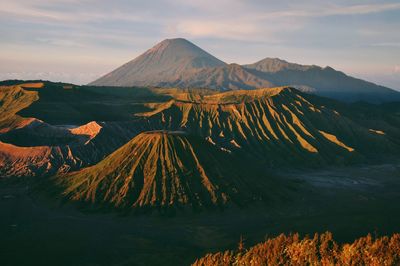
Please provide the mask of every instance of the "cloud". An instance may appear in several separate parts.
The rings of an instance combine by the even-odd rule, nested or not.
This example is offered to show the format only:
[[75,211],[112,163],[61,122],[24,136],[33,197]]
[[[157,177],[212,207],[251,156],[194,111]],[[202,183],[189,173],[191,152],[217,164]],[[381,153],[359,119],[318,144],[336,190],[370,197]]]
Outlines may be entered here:
[[[400,4],[393,4],[388,3],[384,4],[354,5],[350,6],[322,5],[314,7],[303,7],[299,8],[293,7],[282,10],[277,10],[271,9],[266,11],[262,6],[257,10],[251,10],[251,13],[245,11],[249,11],[249,6],[234,4],[225,11],[231,16],[224,15],[198,20],[191,19],[178,21],[175,27],[169,27],[167,32],[171,32],[171,28],[176,32],[190,35],[196,37],[214,37],[245,40],[251,38],[255,40],[270,38],[268,42],[279,43],[278,37],[273,35],[282,32],[290,32],[299,30],[311,21],[309,19],[333,16],[362,15],[400,9]],[[210,6],[217,9],[224,10],[220,2],[213,5],[209,5],[207,0],[206,3],[200,4],[192,5],[203,10],[208,10]],[[235,13],[242,8],[243,12]],[[234,10],[235,15],[231,15]]]
[[[42,0],[1,0],[0,5],[0,14],[12,20],[37,23],[50,26],[55,25],[63,28],[62,30],[69,35],[74,35],[78,32],[98,32],[98,39],[117,39],[124,35],[131,35],[133,39],[145,34],[143,29],[137,36],[132,36],[132,30],[143,28],[159,29],[158,34],[162,34],[166,37],[173,35],[180,35],[199,38],[207,37],[259,42],[265,40],[269,43],[282,43],[282,33],[290,34],[291,32],[298,31],[307,26],[311,19],[321,17],[341,15],[360,15],[400,9],[400,3],[387,3],[356,5],[344,5],[322,4],[315,5],[295,4],[283,0],[283,4],[277,4],[273,1],[262,1],[255,4],[250,1],[230,0],[217,1],[213,0],[194,1],[174,0],[161,0],[156,3],[148,4],[140,2],[133,4],[129,1],[110,2],[101,0],[62,0],[58,1]],[[41,36],[42,40],[48,38],[50,44],[64,46],[82,45],[84,40],[69,40],[63,37],[59,40],[55,40],[50,36]],[[112,31],[108,30],[109,25],[121,25],[114,27]],[[60,38],[56,33],[56,38]]]
[[0,72],[0,80],[10,80],[14,79],[33,80],[43,80],[58,81],[77,84],[77,85],[81,85],[86,84],[94,80],[104,73],[76,73],[56,72],[52,71],[46,72],[22,71],[24,72]]
[[[213,20],[209,21],[195,20],[185,20],[177,23],[173,30],[178,34],[188,35],[194,37],[210,37],[230,39],[236,39],[249,40],[249,38],[253,39],[257,35],[262,33],[259,27],[258,27],[252,23],[248,23],[246,22],[235,25],[235,21],[221,21]],[[272,32],[267,33],[268,29],[263,30],[263,36],[264,38]]]
[[324,4],[313,7],[306,8],[302,7],[297,8],[297,7],[260,14],[255,16],[255,18],[262,19],[273,19],[293,17],[302,18],[314,18],[332,16],[359,15],[363,15],[388,11],[393,10],[400,10],[400,3],[383,3],[379,4],[353,5],[348,6],[328,5]]
[[[212,0],[196,1],[183,1],[181,0],[159,1],[153,4],[151,9],[141,3],[127,4],[123,1],[117,3],[98,0],[99,1],[88,0],[84,1],[72,0],[51,1],[47,0],[23,0],[19,1],[11,0],[2,0],[0,3],[0,13],[4,15],[11,15],[15,19],[17,18],[26,20],[31,19],[37,21],[58,23],[56,22],[73,23],[108,21],[112,21],[143,22],[144,21],[161,23],[171,21],[177,21],[199,15],[207,18],[211,21],[232,20],[238,22],[230,26],[231,28],[242,27],[241,19],[244,17],[249,21],[258,22],[264,20],[286,19],[291,17],[306,18],[341,15],[362,15],[400,9],[400,3],[389,3],[354,5],[346,5],[344,6],[328,4],[321,4],[313,6],[302,5],[296,6],[291,5],[280,8],[271,2],[267,1],[260,4],[255,8],[251,6],[251,2],[247,2],[235,0],[228,1],[226,0],[216,1]],[[248,13],[247,17],[242,15]],[[196,25],[195,30],[199,30]]]
[[361,15],[366,14],[377,13],[392,10],[396,10],[400,9],[400,3],[387,3],[381,4],[383,3],[379,4],[374,4],[358,5],[343,7],[337,7],[332,9],[326,10],[320,15]]
[[400,42],[381,42],[377,43],[373,43],[369,45],[371,46],[376,47],[392,47],[397,48],[395,47],[400,47]]
[[[33,21],[45,23],[68,23],[77,24],[87,22],[94,22],[116,20],[139,22],[148,19],[145,13],[140,14],[140,12],[134,13],[127,10],[115,8],[96,8],[96,1],[88,1],[66,0],[60,1],[56,7],[54,7],[54,1],[22,1],[2,0],[0,3],[0,14],[12,16],[13,19],[31,20]],[[98,6],[102,7],[101,2]]]
[[[44,62],[41,66],[46,74],[58,63],[62,74],[66,63],[77,68],[68,71],[84,72],[88,69],[99,70],[99,64],[103,64],[102,72],[107,65],[111,68],[134,57],[164,38],[175,37],[188,38],[218,56],[225,56],[224,60],[233,61],[240,59],[244,62],[266,56],[279,56],[287,59],[302,60],[306,63],[338,64],[343,67],[353,62],[359,66],[370,65],[376,72],[383,64],[390,73],[388,67],[398,64],[400,57],[392,51],[400,46],[398,34],[400,16],[383,12],[400,10],[400,4],[393,1],[362,0],[357,2],[341,0],[320,1],[314,0],[305,1],[231,0],[206,0],[198,1],[176,0],[143,1],[121,0],[113,1],[102,0],[0,0],[0,33],[2,37],[0,44],[0,58],[8,60],[9,64],[1,72],[7,72],[12,64],[30,71],[39,68],[34,62]],[[22,60],[28,61],[35,65],[30,68]],[[89,66],[86,62],[94,63]]]

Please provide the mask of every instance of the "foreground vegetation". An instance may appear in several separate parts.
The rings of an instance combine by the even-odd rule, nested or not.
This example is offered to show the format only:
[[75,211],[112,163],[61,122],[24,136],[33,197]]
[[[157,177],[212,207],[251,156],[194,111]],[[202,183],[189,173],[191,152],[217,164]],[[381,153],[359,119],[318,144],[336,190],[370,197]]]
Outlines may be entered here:
[[334,240],[330,231],[319,235],[317,232],[313,238],[307,237],[301,238],[299,234],[287,235],[282,234],[277,237],[269,239],[246,250],[242,239],[240,242],[236,251],[230,251],[220,252],[213,254],[207,254],[206,256],[195,261],[194,265],[198,266],[215,265],[400,265],[400,234],[395,234],[390,237],[387,236],[374,238],[370,234],[365,237],[361,237],[350,244],[346,243],[341,245]]

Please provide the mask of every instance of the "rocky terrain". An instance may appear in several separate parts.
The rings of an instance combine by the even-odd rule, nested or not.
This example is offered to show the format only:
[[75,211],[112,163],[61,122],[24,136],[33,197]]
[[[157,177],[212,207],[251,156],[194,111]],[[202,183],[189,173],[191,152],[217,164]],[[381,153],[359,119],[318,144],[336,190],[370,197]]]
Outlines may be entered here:
[[158,208],[197,208],[235,204],[242,205],[255,200],[269,201],[280,197],[291,184],[283,185],[268,171],[281,168],[312,168],[336,165],[340,166],[380,160],[397,156],[400,149],[398,140],[400,120],[392,108],[369,105],[345,104],[305,93],[291,87],[282,87],[220,92],[214,90],[167,88],[128,88],[81,86],[43,82],[18,83],[1,87],[3,118],[0,122],[0,173],[2,177],[56,176],[52,182],[67,199],[123,209]]

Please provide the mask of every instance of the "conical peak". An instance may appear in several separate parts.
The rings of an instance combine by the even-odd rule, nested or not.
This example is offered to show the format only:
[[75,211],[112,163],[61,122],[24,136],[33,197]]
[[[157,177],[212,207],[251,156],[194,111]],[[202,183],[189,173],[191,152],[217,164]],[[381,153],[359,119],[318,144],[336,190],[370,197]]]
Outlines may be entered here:
[[167,38],[169,39],[165,39],[159,43],[166,43],[171,44],[184,43],[192,45],[195,45],[186,39],[182,38]]
[[176,38],[172,39],[166,39],[157,44],[147,51],[146,54],[156,53],[158,54],[167,53],[171,55],[172,56],[180,56],[178,55],[187,56],[191,56],[195,57],[200,56],[205,57],[207,56],[212,57],[212,56],[202,49],[191,42],[185,39],[181,38]]

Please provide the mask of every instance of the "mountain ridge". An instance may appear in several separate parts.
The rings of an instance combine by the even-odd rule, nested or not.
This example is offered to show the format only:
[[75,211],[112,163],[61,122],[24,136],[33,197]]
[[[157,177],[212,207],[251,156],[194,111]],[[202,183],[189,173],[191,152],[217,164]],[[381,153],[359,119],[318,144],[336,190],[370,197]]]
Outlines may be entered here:
[[305,91],[319,95],[349,102],[362,101],[377,103],[395,101],[400,101],[400,92],[366,81],[349,76],[330,67],[322,67],[314,65],[302,65],[293,63],[277,58],[265,58],[252,64],[239,65],[235,64],[227,64],[185,39],[178,38],[176,39],[167,39],[157,44],[139,56],[111,72],[90,83],[91,86],[121,86],[126,87],[137,86],[192,88],[206,88],[218,90],[234,90],[245,89],[250,90],[265,87],[288,86],[294,86]]

